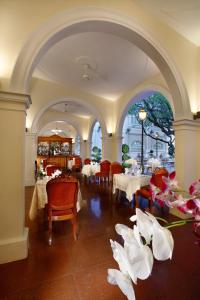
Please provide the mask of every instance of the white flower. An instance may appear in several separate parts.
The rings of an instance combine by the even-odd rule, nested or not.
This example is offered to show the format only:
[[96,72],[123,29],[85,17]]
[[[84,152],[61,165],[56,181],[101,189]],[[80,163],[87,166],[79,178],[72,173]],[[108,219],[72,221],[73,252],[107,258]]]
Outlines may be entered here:
[[114,285],[118,285],[121,290],[126,297],[127,295],[127,299],[130,300],[135,300],[135,295],[134,291],[130,277],[128,277],[118,270],[114,269],[108,269],[108,275],[107,279],[109,283]]
[[149,217],[146,213],[143,213],[140,209],[136,208],[136,215],[133,216],[129,219],[134,222],[135,222],[136,220],[138,229],[141,234],[145,239],[147,244],[150,244],[152,237],[152,223]]
[[136,242],[132,243],[125,241],[124,246],[126,252],[130,263],[133,269],[135,277],[140,279],[143,280],[147,278],[151,275],[153,264],[153,257],[151,249],[146,245],[144,245],[138,230],[137,226],[134,226],[134,233]]
[[171,233],[168,229],[163,227],[160,225],[155,217],[149,213],[147,213],[152,222],[152,231],[153,235],[152,240],[152,248],[154,257],[158,260],[162,260],[160,261],[166,260],[170,258],[171,260],[174,246],[174,241]]
[[134,273],[134,270],[130,263],[128,258],[127,253],[125,250],[118,242],[110,240],[111,244],[111,247],[113,252],[113,256],[116,261],[118,264],[120,269],[124,275],[128,275],[132,280],[135,284],[137,280],[137,279]]
[[131,279],[136,283],[137,279],[138,278],[143,280],[149,277],[151,273],[153,265],[153,257],[152,253],[150,249],[147,245],[144,245],[141,239],[137,226],[134,226],[134,230],[122,224],[117,224],[116,226],[116,230],[118,234],[122,235],[122,236],[124,240],[124,248],[128,262],[129,266],[130,266],[133,277],[135,280]]
[[137,221],[138,230],[142,237],[144,237],[147,243],[149,244],[149,243],[152,238],[152,248],[154,257],[159,260],[167,260],[169,257],[171,260],[174,244],[173,238],[171,233],[168,229],[161,226],[153,215],[149,213],[143,213],[140,209],[136,208],[136,215],[130,218],[133,221]]

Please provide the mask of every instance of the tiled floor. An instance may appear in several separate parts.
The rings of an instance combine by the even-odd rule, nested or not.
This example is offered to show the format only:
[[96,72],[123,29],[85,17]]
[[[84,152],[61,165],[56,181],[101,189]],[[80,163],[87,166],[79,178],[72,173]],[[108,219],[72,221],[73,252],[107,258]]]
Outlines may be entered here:
[[[0,266],[0,299],[27,300],[95,300],[118,300],[126,298],[116,286],[109,285],[106,280],[108,268],[116,267],[112,254],[109,241],[110,238],[119,240],[114,230],[114,226],[117,222],[131,225],[128,218],[134,213],[134,209],[130,207],[123,197],[119,203],[115,201],[110,188],[105,184],[100,185],[81,180],[82,195],[84,200],[84,206],[78,215],[79,223],[79,234],[78,241],[74,243],[70,223],[60,222],[54,224],[53,245],[48,247],[46,226],[43,221],[43,212],[38,217],[33,223],[26,217],[26,223],[30,230],[30,246],[28,259],[6,264]],[[160,262],[155,261],[151,277],[144,281],[139,280],[135,290],[137,300],[195,300],[200,299],[200,247],[194,244],[195,238],[192,233],[192,227],[190,225],[172,230],[175,241],[175,247],[172,261]],[[33,188],[26,188],[26,210],[28,213]]]

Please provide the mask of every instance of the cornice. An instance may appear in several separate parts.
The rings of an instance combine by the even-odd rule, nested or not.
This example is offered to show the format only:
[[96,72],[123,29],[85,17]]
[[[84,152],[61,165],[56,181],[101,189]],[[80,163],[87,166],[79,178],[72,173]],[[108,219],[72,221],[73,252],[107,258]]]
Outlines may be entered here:
[[178,130],[185,130],[200,131],[200,120],[196,119],[198,120],[181,119],[183,120],[178,120],[173,122],[173,126],[176,132],[177,129]]
[[8,102],[12,102],[24,104],[27,110],[29,108],[32,103],[30,95],[26,94],[17,93],[4,91],[0,91],[0,101]]

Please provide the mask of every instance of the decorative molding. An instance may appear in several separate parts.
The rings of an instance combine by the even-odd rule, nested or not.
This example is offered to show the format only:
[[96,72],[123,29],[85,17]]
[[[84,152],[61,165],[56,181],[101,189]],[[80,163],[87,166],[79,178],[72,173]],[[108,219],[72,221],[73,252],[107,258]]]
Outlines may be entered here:
[[200,120],[193,120],[183,119],[181,120],[175,121],[174,120],[173,125],[175,132],[177,131],[184,130],[196,131],[200,131]]
[[28,109],[32,103],[30,95],[26,94],[16,93],[4,91],[0,91],[0,101],[11,102],[16,103],[20,103],[25,105],[26,109]]

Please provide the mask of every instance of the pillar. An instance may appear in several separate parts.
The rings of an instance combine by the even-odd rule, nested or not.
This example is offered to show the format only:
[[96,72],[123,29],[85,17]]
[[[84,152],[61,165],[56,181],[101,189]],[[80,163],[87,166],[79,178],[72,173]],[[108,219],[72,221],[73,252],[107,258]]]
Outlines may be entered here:
[[91,156],[90,151],[91,151],[90,147],[91,149],[91,145],[90,141],[86,140],[81,140],[80,147],[80,155],[83,160],[86,158],[90,157]]
[[180,120],[174,122],[175,138],[175,167],[177,175],[178,182],[187,190],[192,181],[200,177],[200,121],[196,120],[195,121],[191,120]]
[[117,136],[111,135],[113,136],[103,136],[102,139],[102,159],[106,159],[112,162],[114,161],[118,161],[121,162],[122,158],[122,136]]
[[25,169],[24,165],[25,159],[25,126],[26,110],[29,106],[31,102],[30,97],[27,95],[4,92],[0,91],[0,136],[1,140],[0,155],[1,166],[0,179],[0,259],[0,263],[4,263],[21,259],[26,258],[28,254],[28,230],[25,226],[25,211],[24,188],[24,173]]
[[36,133],[32,133],[26,132],[25,135],[25,186],[31,186],[35,185],[35,161],[37,158],[37,137]]

